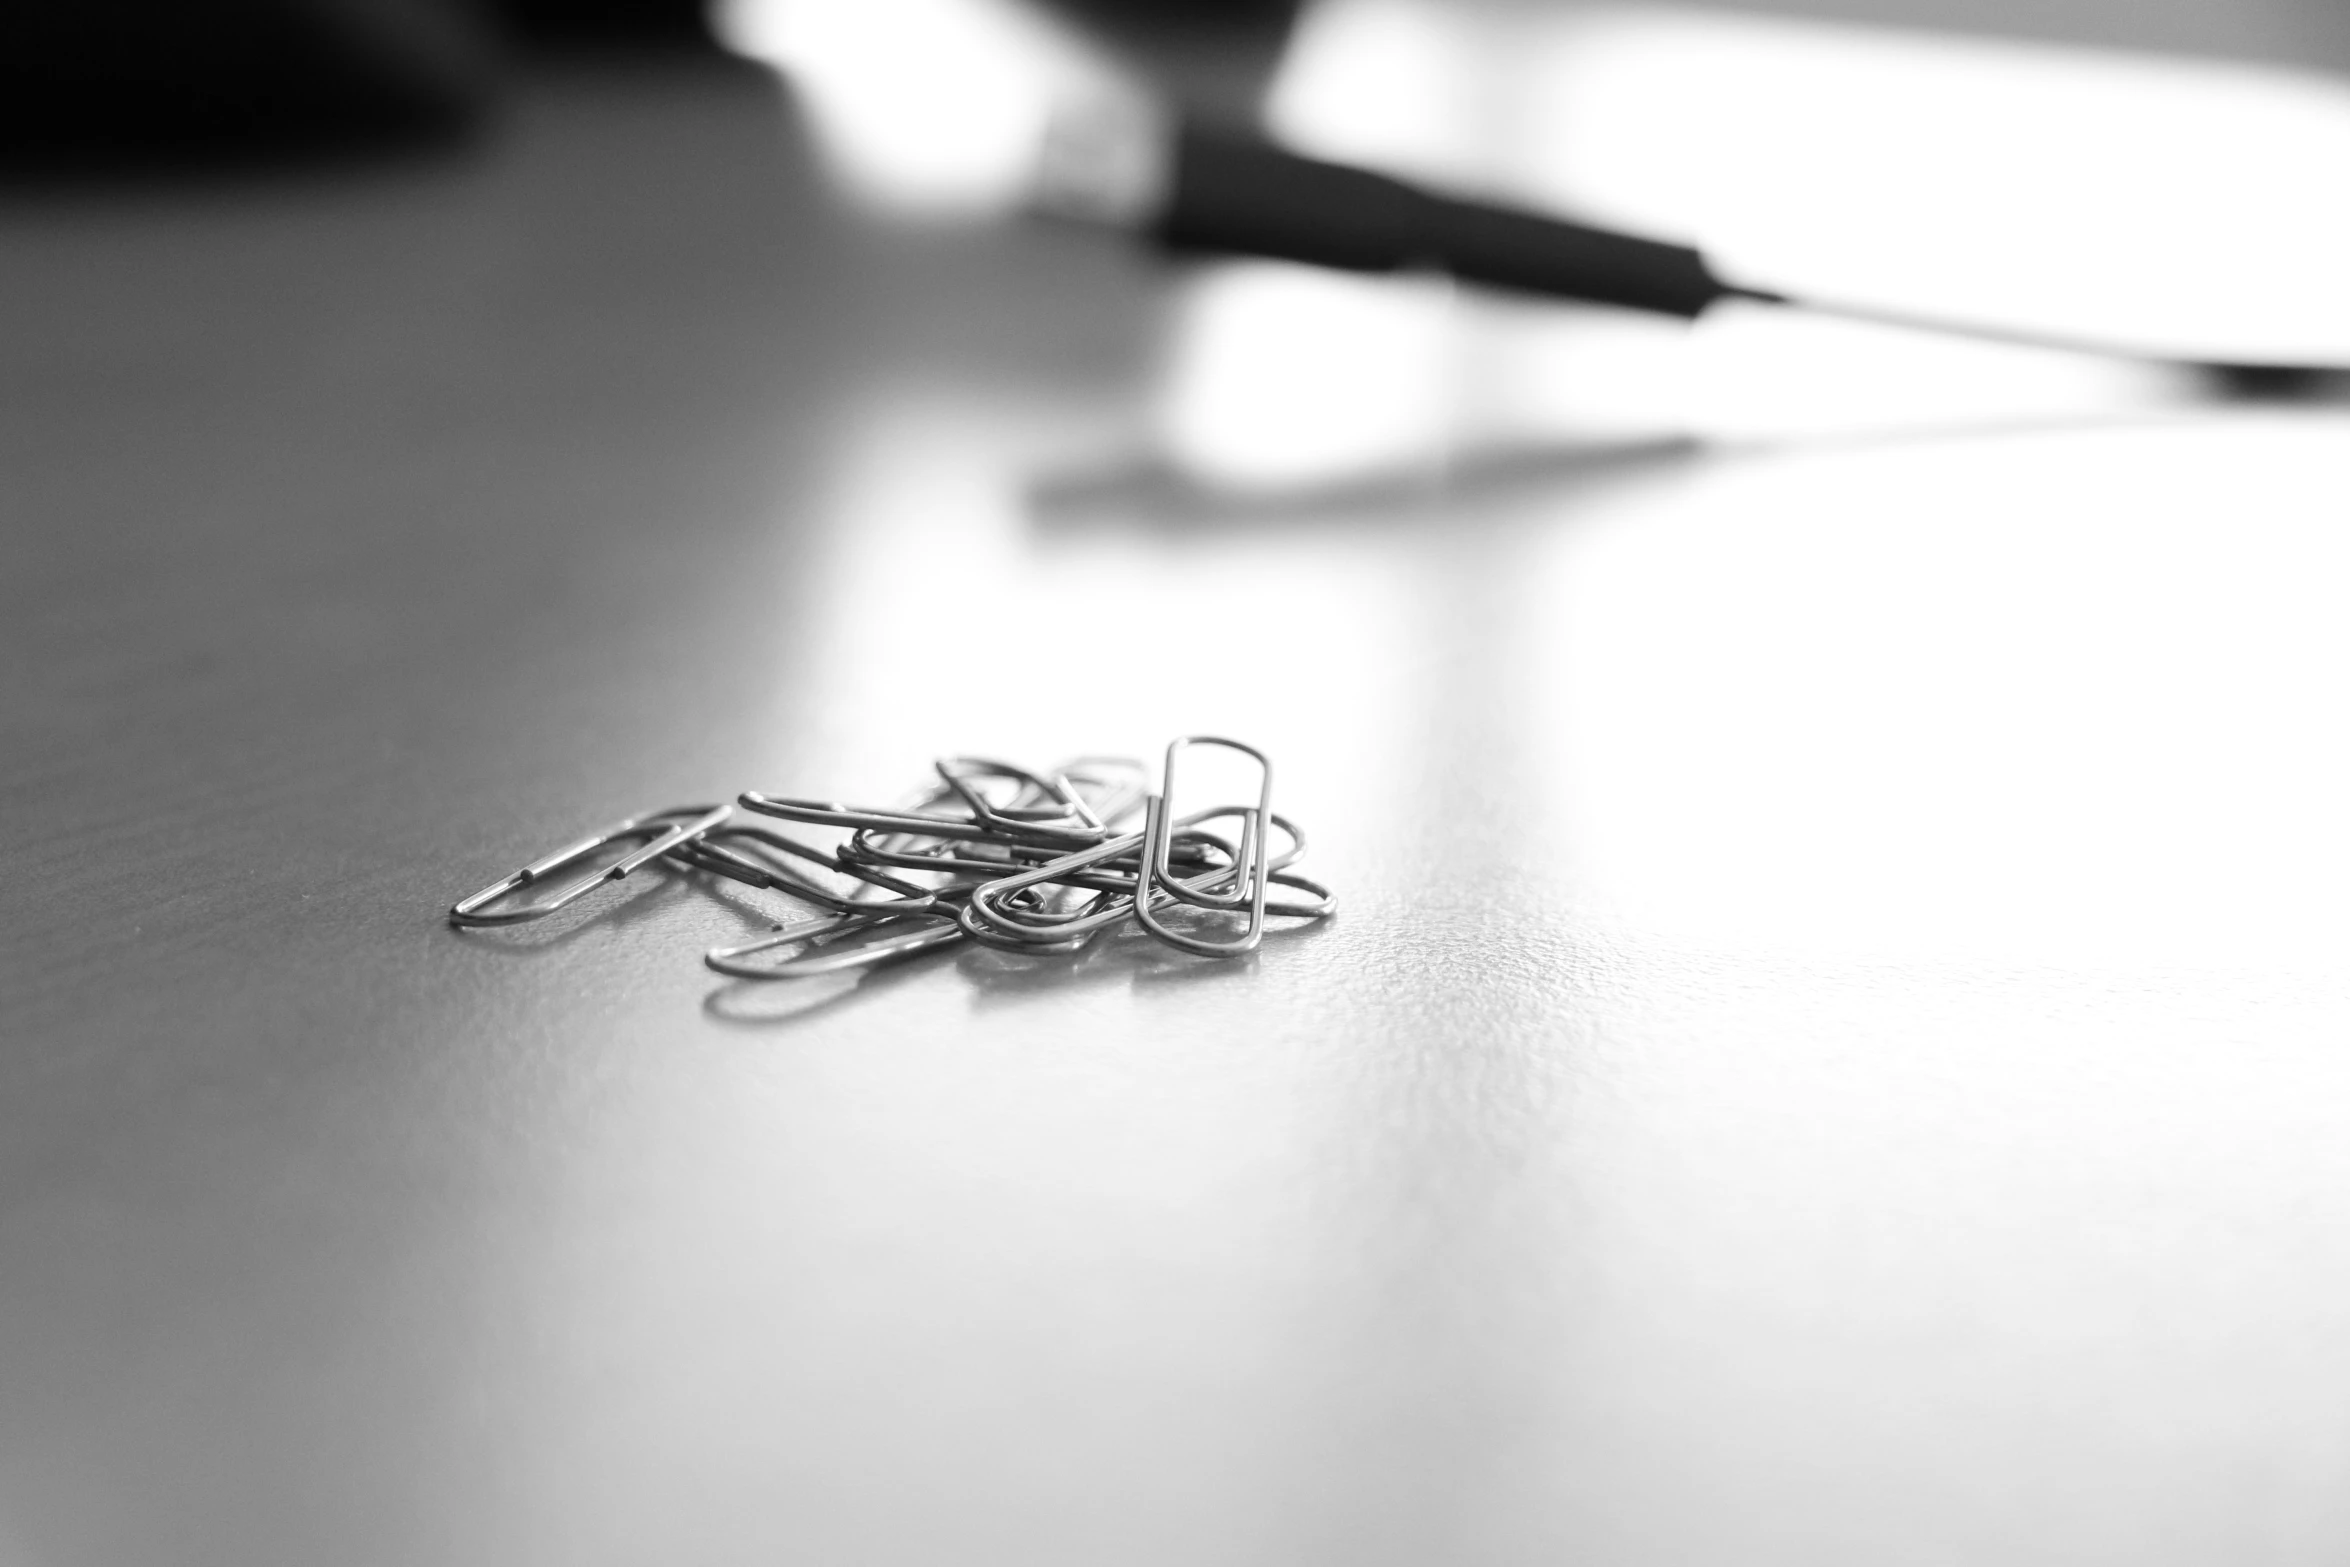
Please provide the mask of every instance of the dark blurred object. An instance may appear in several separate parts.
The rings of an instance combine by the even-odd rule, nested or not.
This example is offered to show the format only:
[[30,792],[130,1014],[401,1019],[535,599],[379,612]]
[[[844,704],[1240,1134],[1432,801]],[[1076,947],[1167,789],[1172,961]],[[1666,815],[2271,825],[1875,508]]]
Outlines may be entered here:
[[627,45],[692,44],[710,42],[707,0],[497,0],[492,8],[504,19],[510,31],[527,44],[616,43]]
[[2195,366],[2213,395],[2237,401],[2274,404],[2350,402],[2350,368],[2310,365],[2212,363]]
[[1239,123],[1255,123],[1302,0],[1043,0],[1145,81],[1164,99],[1208,118]]
[[62,0],[9,6],[0,25],[0,159],[15,170],[162,162],[456,135],[475,122],[494,96],[501,68],[513,49],[551,41],[610,40],[673,42],[708,38],[700,0],[196,0]]
[[1108,18],[1148,22],[1171,20],[1175,22],[1274,19],[1286,22],[1298,9],[1298,0],[1055,0],[1054,9]]
[[12,165],[90,162],[456,129],[469,119],[489,95],[499,53],[495,18],[472,0],[216,0],[194,5],[163,0],[74,0],[63,4],[18,6],[6,24],[0,62],[0,140]]
[[1728,299],[1787,307],[1915,331],[2130,361],[2188,373],[2210,392],[2243,402],[2331,402],[2350,394],[2350,365],[2278,361],[2213,361],[2157,346],[1926,311],[1898,310],[1806,292],[1788,293],[1723,280],[1699,250],[1469,196],[1423,188],[1378,171],[1301,156],[1244,127],[1200,122],[1143,102],[1063,115],[1046,136],[1030,200],[1038,214],[1137,232],[1174,251],[1259,257],[1369,274],[1438,271],[1465,283],[1534,296],[1694,319]]
[[1692,318],[1724,298],[1747,292],[1718,281],[1697,250],[1507,207],[1431,192],[1378,172],[1302,157],[1242,131],[1193,125],[1178,130],[1163,205],[1154,222],[1158,239],[1176,249],[1267,256],[1345,270],[1389,273],[1434,266],[1467,283]]
[[[199,163],[451,138],[475,125],[494,101],[503,69],[516,54],[545,49],[709,46],[708,0],[15,0],[0,0],[0,170],[19,174]],[[1246,32],[1268,59],[1295,8],[1295,0],[1062,0],[1053,8],[1080,14],[1101,31],[1163,63],[1180,82],[1194,34]]]

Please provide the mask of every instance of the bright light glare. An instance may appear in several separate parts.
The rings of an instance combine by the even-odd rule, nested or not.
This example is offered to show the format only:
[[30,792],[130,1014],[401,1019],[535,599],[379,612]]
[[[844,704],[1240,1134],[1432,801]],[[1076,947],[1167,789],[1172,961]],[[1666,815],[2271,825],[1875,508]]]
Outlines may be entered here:
[[2350,158],[2350,84],[2312,73],[1691,11],[1565,12],[1423,0],[1324,0],[1309,13],[1272,99],[1282,135],[1321,154],[1447,176],[1640,230],[1698,240],[1735,281],[2224,357],[2350,359],[2350,205],[2334,197]]
[[[2318,198],[2350,163],[2350,93],[2315,75],[1687,12],[1545,14],[1537,9],[1410,0],[1325,0],[1308,11],[1271,92],[1270,125],[1299,148],[1704,243],[1731,277],[1883,305],[2232,357],[2350,354],[2350,207]],[[1165,431],[1173,457],[1216,482],[1313,484],[1483,446],[1680,432],[1731,438],[1843,435],[2104,413],[2176,398],[2176,383],[2128,361],[1977,343],[1763,308],[1716,310],[1694,329],[1620,313],[1465,296],[1457,308],[1431,316],[1424,284],[1253,276],[1196,293],[1176,356]]]
[[1488,59],[1490,31],[1466,24],[1451,11],[1414,0],[1357,0],[1313,6],[1302,18],[1267,103],[1267,124],[1276,136],[1301,151],[1427,177],[1473,179],[1489,173],[1494,145],[1505,130],[1492,116],[1495,69]]
[[1047,120],[1057,104],[1116,89],[1106,69],[1039,17],[1007,0],[721,0],[714,23],[730,48],[783,69],[806,98],[824,153],[848,188],[876,205],[910,213],[954,213],[1010,209],[1032,176]]
[[1510,24],[1517,48],[1493,51],[1511,132],[1492,151],[1513,189],[1640,226],[1695,236],[1739,280],[2223,356],[2350,357],[2350,206],[2335,197],[2350,159],[2350,85],[2313,73],[1763,19],[1648,11]]
[[2317,421],[2299,426],[2241,422],[1833,453],[1715,467],[1613,525],[1560,535],[1550,566],[1515,578],[1516,621],[1558,628],[1527,641],[1529,733],[1549,743],[1549,788],[1592,888],[1637,924],[1705,941],[1792,951],[2024,965],[2184,962],[2219,967],[2338,962],[2350,938],[2350,812],[2350,735],[2336,719],[2341,671],[2350,667],[2350,548],[2335,501],[2349,475],[2337,430]]
[[[2222,357],[2350,358],[2350,204],[2333,197],[2350,160],[2350,88],[2314,74],[1691,12],[1550,13],[1522,6],[1406,0],[1325,0],[1308,11],[1270,97],[1273,128],[1299,147],[1703,244],[1730,278],[1837,298]],[[1170,442],[1179,458],[1219,478],[1317,480],[1446,448],[1661,431],[1740,437],[1845,434],[2104,412],[2174,398],[2175,384],[2128,362],[1967,342],[1761,308],[1718,310],[1690,331],[1669,323],[1549,304],[1494,305],[1471,292],[1433,328],[1414,285],[1331,280],[1325,298],[1304,277],[1203,290],[1189,317],[1169,406]]]
[[1199,477],[1235,488],[1302,486],[1338,474],[1431,467],[1441,459],[1449,438],[1454,379],[1448,286],[1428,280],[1405,282],[1361,280],[1266,263],[1233,266],[1198,280],[1177,335],[1161,422],[1167,456]]

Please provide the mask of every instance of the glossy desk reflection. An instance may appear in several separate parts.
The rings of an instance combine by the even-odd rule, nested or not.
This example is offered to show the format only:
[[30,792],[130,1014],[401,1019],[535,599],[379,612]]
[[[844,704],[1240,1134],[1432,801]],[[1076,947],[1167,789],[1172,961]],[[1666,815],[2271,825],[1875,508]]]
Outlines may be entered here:
[[[2335,1561],[2350,1542],[2343,939],[2344,425],[2339,416],[2151,409],[1986,435],[1718,449],[1636,440],[1237,505],[1152,477],[1150,421],[1193,296],[1073,235],[900,229],[850,215],[812,177],[790,106],[752,77],[550,80],[482,159],[325,184],[12,209],[0,297],[19,365],[7,378],[5,1006],[0,1053],[0,1562],[720,1562]],[[972,953],[802,995],[715,986],[692,957],[751,916],[677,883],[529,945],[456,940],[437,911],[549,832],[664,797],[819,782],[886,798],[938,750],[1137,749],[1195,727],[1264,738],[1346,911],[1244,967],[1139,965],[1113,952],[1064,976]],[[980,663],[945,627],[1089,629],[1104,651],[1014,673]]]

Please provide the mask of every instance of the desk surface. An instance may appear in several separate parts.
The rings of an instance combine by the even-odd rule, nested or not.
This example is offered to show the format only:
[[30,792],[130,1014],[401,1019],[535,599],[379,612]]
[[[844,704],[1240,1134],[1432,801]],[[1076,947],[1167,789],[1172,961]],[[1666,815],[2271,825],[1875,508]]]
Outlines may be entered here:
[[[0,624],[0,1563],[1245,1562],[2339,1562],[2350,1549],[2350,828],[2347,420],[2338,414],[2175,409],[1853,442],[1582,447],[1266,501],[1189,490],[1140,457],[1183,289],[1073,233],[891,228],[828,197],[788,104],[761,78],[693,73],[548,81],[481,154],[340,177],[19,202],[4,220]],[[719,983],[695,955],[761,918],[750,902],[656,876],[549,932],[469,940],[440,921],[450,899],[567,833],[629,810],[758,787],[890,798],[940,752],[1143,751],[1192,729],[1264,743],[1344,912],[1229,965],[1115,943],[1072,966],[957,953],[805,988]]]

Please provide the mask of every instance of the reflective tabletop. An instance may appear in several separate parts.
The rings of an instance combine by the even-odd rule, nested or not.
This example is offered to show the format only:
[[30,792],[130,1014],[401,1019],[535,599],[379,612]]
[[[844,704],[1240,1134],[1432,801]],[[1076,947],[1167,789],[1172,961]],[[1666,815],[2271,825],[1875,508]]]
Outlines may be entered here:
[[[838,193],[796,98],[748,67],[550,72],[483,149],[358,172],[12,199],[0,252],[0,528],[0,1563],[397,1563],[2334,1562],[2350,1550],[2350,756],[2339,719],[2350,690],[2350,418],[2147,393],[1737,433],[1573,420],[1413,445],[1427,342],[1474,393],[1531,308],[1249,268],[1184,273],[1074,230],[877,216]],[[455,897],[602,820],[748,789],[889,802],[941,755],[1146,754],[1192,731],[1261,744],[1341,911],[1222,963],[1121,936],[1059,961],[966,949],[792,985],[721,980],[698,957],[777,918],[778,900],[656,870],[510,935],[448,929]]]

